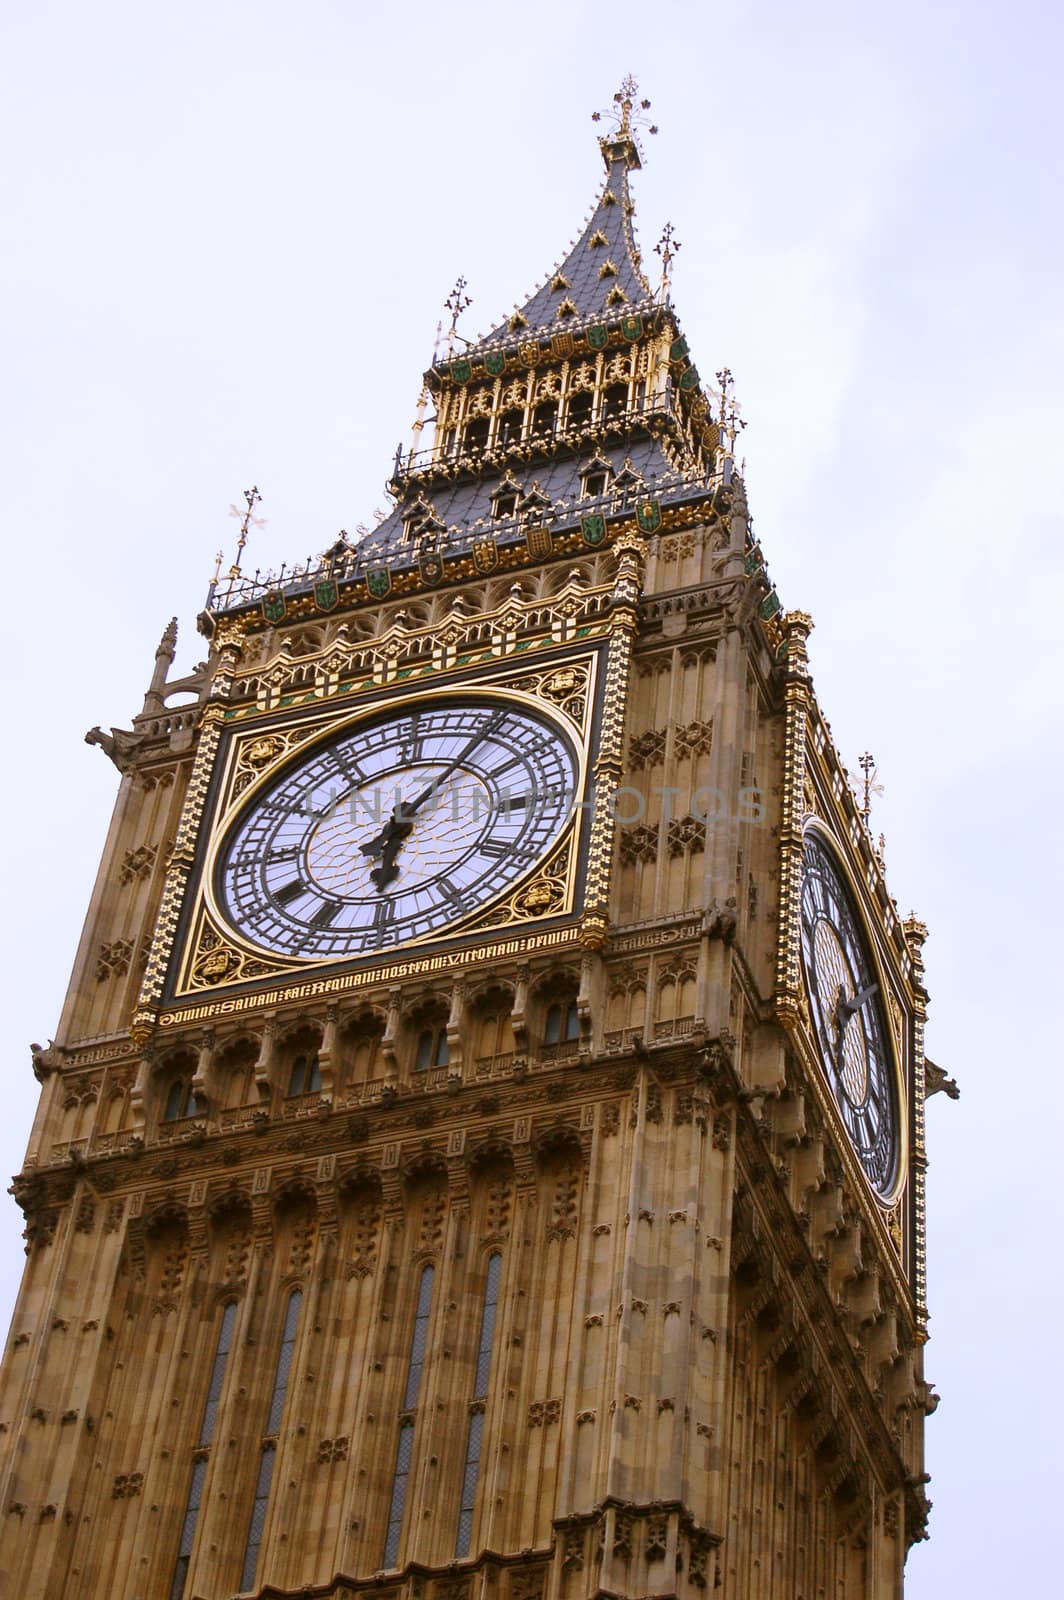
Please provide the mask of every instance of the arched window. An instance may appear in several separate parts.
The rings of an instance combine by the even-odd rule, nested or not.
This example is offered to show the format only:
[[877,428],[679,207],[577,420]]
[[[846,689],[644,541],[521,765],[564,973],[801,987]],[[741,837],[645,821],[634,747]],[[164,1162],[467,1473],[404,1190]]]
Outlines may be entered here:
[[394,1566],[397,1558],[402,1527],[408,1478],[412,1460],[415,1426],[414,1418],[408,1414],[416,1410],[425,1356],[435,1268],[429,1263],[423,1269],[420,1278],[408,1369],[402,1404],[403,1418],[400,1427],[385,1547],[382,1566],[388,1568]]
[[170,1086],[162,1120],[169,1122],[196,1115],[198,1110],[196,1095],[189,1082],[179,1079]]
[[583,427],[590,422],[593,405],[593,397],[590,391],[578,391],[570,396],[567,409],[567,417],[568,427],[577,428]]
[[500,446],[505,447],[520,440],[523,426],[523,412],[518,409],[511,409],[502,413],[499,419],[497,439]]
[[292,1362],[302,1300],[302,1290],[296,1289],[290,1293],[287,1305],[270,1406],[260,1460],[260,1464],[246,1546],[240,1588],[245,1591],[253,1588],[259,1552],[267,1513],[272,1475],[276,1458],[277,1438],[280,1428]]
[[602,415],[604,419],[617,419],[625,414],[628,404],[628,385],[623,383],[611,384],[604,392],[602,404]]
[[228,1301],[224,1307],[195,1451],[192,1476],[180,1538],[178,1555],[169,1600],[181,1600],[186,1582],[209,1459],[209,1449],[212,1443],[228,1355],[231,1347],[237,1309],[236,1301]]
[[487,447],[490,423],[488,417],[477,417],[470,420],[465,426],[463,438],[465,450],[471,452],[481,452]]
[[301,1054],[296,1056],[292,1064],[288,1090],[289,1097],[320,1091],[322,1083],[318,1054],[311,1055]]
[[500,1253],[495,1252],[489,1257],[472,1398],[472,1403],[455,1552],[457,1559],[469,1554],[475,1506],[485,1415],[485,1407],[488,1396],[493,1340],[497,1316],[502,1257]]
[[415,1070],[420,1071],[440,1066],[446,1066],[449,1062],[450,1058],[446,1027],[442,1024],[436,1027],[422,1030],[418,1038],[415,1057]]
[[546,400],[539,403],[535,408],[533,415],[533,430],[536,435],[544,436],[553,434],[555,430],[558,416],[558,403],[553,400]]
[[566,1003],[556,1002],[551,1004],[547,1013],[544,1032],[544,1043],[551,1044],[575,1040],[579,1037],[579,1020],[576,999]]

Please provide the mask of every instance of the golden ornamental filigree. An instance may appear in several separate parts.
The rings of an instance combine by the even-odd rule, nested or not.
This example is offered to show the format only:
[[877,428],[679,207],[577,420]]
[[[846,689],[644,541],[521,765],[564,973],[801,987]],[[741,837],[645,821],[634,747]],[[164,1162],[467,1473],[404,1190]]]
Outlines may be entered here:
[[303,728],[292,730],[284,734],[274,733],[260,735],[244,739],[237,747],[234,776],[229,796],[230,800],[236,798],[260,776],[315,730]]
[[203,915],[186,986],[187,990],[205,990],[262,977],[274,976],[289,970],[282,965],[265,960],[237,949],[217,931],[207,917]]
[[495,927],[507,924],[535,921],[564,912],[567,906],[571,847],[571,838],[565,841],[534,877],[520,886],[482,920],[475,924],[476,929]]
[[578,727],[582,727],[586,710],[589,679],[588,668],[581,666],[574,665],[527,675],[512,681],[510,686],[533,695],[548,702],[572,720]]
[[229,650],[240,652],[244,649],[246,641],[246,631],[244,621],[238,617],[220,624],[216,627],[211,641],[214,647],[219,653]]

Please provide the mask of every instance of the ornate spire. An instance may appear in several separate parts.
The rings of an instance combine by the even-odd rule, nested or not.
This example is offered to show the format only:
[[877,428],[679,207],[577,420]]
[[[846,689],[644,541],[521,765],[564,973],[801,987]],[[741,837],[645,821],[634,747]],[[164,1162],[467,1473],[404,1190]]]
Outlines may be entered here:
[[[557,333],[586,322],[611,319],[653,300],[653,291],[641,268],[641,254],[634,240],[628,173],[642,164],[636,136],[636,127],[644,123],[650,101],[638,101],[635,80],[628,77],[614,98],[616,127],[599,140],[607,173],[606,182],[578,238],[542,284],[510,317],[474,346],[522,339],[546,331]],[[601,120],[604,113],[595,112],[592,120]]]
[[151,679],[143,704],[142,713],[157,713],[162,710],[164,703],[163,697],[168,672],[176,653],[178,633],[178,621],[176,616],[171,618],[164,630],[155,653],[155,661]]

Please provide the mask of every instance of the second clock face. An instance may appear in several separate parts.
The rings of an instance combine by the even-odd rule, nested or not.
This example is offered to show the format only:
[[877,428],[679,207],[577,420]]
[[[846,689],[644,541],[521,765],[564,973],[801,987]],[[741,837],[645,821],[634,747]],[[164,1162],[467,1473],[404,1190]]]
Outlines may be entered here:
[[894,1188],[899,1160],[899,1116],[883,1004],[867,940],[841,872],[826,844],[814,831],[805,836],[802,895],[802,959],[813,1024],[822,1060],[850,1140],[871,1184],[881,1198],[887,1198]]
[[563,832],[575,799],[580,767],[572,744],[555,722],[511,700],[468,698],[423,702],[363,722],[308,752],[247,805],[224,839],[215,868],[214,893],[224,916],[246,940],[266,951],[306,959],[337,959],[423,938],[460,922],[528,873]]

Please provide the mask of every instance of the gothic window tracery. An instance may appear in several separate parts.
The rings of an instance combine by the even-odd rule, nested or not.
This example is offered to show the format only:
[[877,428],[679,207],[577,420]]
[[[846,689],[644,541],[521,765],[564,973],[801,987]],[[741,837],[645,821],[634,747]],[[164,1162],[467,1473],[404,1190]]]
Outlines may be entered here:
[[512,994],[494,986],[474,1003],[471,1016],[475,1061],[481,1065],[502,1065],[512,1060],[515,1049],[515,1043],[512,1024]]
[[342,1037],[342,1056],[345,1076],[348,1084],[363,1084],[375,1076],[384,1028],[384,1020],[373,1012],[365,1012],[346,1024]]
[[423,1267],[420,1275],[405,1386],[402,1397],[401,1416],[385,1546],[382,1562],[384,1569],[394,1567],[397,1560],[405,1507],[407,1487],[413,1452],[416,1412],[427,1345],[435,1269],[430,1262]]
[[558,1002],[553,1003],[547,1011],[544,1029],[544,1043],[549,1045],[576,1040],[579,1036],[579,1020],[576,999],[565,1004]]
[[293,1060],[290,1071],[287,1092],[289,1098],[322,1090],[322,1080],[318,1054],[299,1053]]
[[456,1559],[469,1554],[475,1508],[483,1434],[501,1277],[502,1255],[496,1250],[488,1259],[470,1413],[455,1552]]
[[243,1591],[253,1588],[266,1517],[277,1450],[277,1440],[283,1415],[303,1297],[301,1289],[295,1288],[289,1295],[284,1318],[281,1341],[276,1368],[247,1538],[240,1586]]
[[199,1109],[198,1100],[190,1079],[178,1078],[171,1083],[167,1095],[162,1118],[163,1122],[171,1122],[198,1115]]
[[182,1524],[177,1557],[170,1593],[170,1600],[182,1600],[190,1562],[209,1463],[209,1453],[213,1440],[228,1356],[231,1348],[237,1310],[237,1302],[229,1299],[224,1306],[211,1367],[208,1388],[193,1458],[193,1471]]
[[434,1028],[425,1028],[418,1035],[414,1064],[415,1071],[423,1071],[433,1067],[446,1066],[451,1058],[445,1025],[440,1025]]

